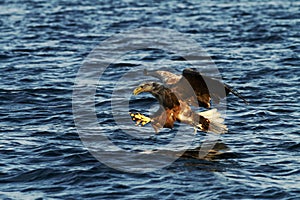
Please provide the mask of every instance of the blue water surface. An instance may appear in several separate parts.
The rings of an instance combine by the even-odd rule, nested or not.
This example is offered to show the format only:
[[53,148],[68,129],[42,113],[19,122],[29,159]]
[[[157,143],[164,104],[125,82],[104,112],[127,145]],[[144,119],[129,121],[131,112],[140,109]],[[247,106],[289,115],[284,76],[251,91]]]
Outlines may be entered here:
[[[300,1],[229,1],[225,0],[215,1],[157,1],[153,2],[125,0],[121,1],[43,0],[2,0],[0,4],[0,68],[1,72],[0,93],[0,170],[0,199],[255,199],[300,199],[300,72],[299,67],[300,37]],[[164,168],[148,173],[129,173],[111,168],[95,159],[81,141],[75,125],[72,109],[72,93],[76,75],[89,53],[103,41],[114,35],[142,27],[152,27],[172,29],[184,34],[193,39],[208,52],[218,68],[224,81],[237,89],[249,102],[248,106],[232,95],[227,98],[227,109],[225,122],[230,132],[219,137],[215,148],[223,152],[205,159],[198,159],[190,153]],[[110,98],[114,86],[126,69],[146,63],[173,66],[179,73],[185,66],[185,62],[159,50],[150,50],[133,52],[111,68],[113,73],[104,76],[105,85],[99,86],[95,100],[97,116],[105,134],[129,152],[136,142],[148,146],[169,141],[173,131],[167,131],[157,135],[152,134],[142,139],[136,140],[117,130],[111,112]],[[131,108],[148,112],[155,100],[146,95],[131,100]],[[196,136],[196,143],[200,143],[207,134],[199,132]]]

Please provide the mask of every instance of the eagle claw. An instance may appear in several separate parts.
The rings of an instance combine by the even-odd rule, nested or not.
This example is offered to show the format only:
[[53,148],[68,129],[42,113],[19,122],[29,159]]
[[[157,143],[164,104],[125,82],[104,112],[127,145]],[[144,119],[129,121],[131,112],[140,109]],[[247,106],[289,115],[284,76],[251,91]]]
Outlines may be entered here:
[[144,115],[140,113],[130,113],[130,115],[133,121],[135,121],[137,126],[139,125],[143,126],[150,122],[151,122],[151,118],[147,117]]

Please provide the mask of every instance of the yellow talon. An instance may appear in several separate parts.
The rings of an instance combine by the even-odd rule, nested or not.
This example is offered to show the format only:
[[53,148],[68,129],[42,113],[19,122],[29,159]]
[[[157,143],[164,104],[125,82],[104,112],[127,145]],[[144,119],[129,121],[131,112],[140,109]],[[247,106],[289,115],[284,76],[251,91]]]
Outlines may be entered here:
[[144,116],[143,114],[137,113],[133,114],[135,113],[130,113],[130,115],[133,121],[136,121],[136,124],[137,126],[141,124],[143,126],[150,122],[151,122],[151,118]]

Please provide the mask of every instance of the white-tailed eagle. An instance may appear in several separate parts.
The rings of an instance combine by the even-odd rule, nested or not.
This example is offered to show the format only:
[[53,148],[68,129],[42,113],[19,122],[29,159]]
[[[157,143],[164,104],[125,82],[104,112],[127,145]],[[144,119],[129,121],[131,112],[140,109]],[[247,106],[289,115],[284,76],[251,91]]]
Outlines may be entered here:
[[152,126],[157,133],[160,128],[173,128],[175,121],[187,124],[206,132],[223,133],[227,132],[227,127],[223,123],[224,119],[222,119],[219,112],[215,109],[202,112],[197,112],[192,110],[191,106],[210,108],[212,99],[216,104],[223,98],[230,93],[232,93],[243,100],[246,104],[247,102],[238,92],[227,85],[217,80],[201,74],[194,69],[186,68],[180,76],[167,71],[154,71],[148,72],[146,69],[143,74],[155,77],[161,80],[164,85],[154,82],[149,82],[143,83],[133,90],[133,94],[137,95],[143,92],[151,93],[158,101],[160,105],[160,107],[151,118],[139,113],[130,113],[132,120],[139,124],[144,125],[151,122]]

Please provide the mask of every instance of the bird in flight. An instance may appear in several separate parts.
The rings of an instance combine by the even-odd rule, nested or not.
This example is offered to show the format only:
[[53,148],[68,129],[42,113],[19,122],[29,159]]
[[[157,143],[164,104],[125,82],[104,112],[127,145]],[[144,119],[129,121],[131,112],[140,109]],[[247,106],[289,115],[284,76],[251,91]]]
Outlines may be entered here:
[[[167,71],[150,71],[144,70],[144,75],[151,76],[160,79],[163,84],[155,82],[149,82],[143,83],[133,90],[133,94],[136,95],[145,92],[152,94],[158,101],[160,105],[159,109],[150,118],[138,112],[134,113],[130,112],[131,119],[136,122],[136,125],[141,125],[143,126],[151,122],[152,126],[157,133],[162,128],[173,128],[176,121],[178,122],[187,124],[193,126],[196,130],[200,130],[206,132],[223,133],[227,133],[227,126],[223,122],[224,120],[216,109],[211,109],[211,101],[218,103],[230,93],[231,93],[243,100],[245,103],[249,103],[245,100],[246,99],[230,86],[210,77],[203,75],[195,69],[187,68],[183,70],[182,75],[177,75]],[[203,107],[210,110],[199,112],[193,110],[190,106]]]

